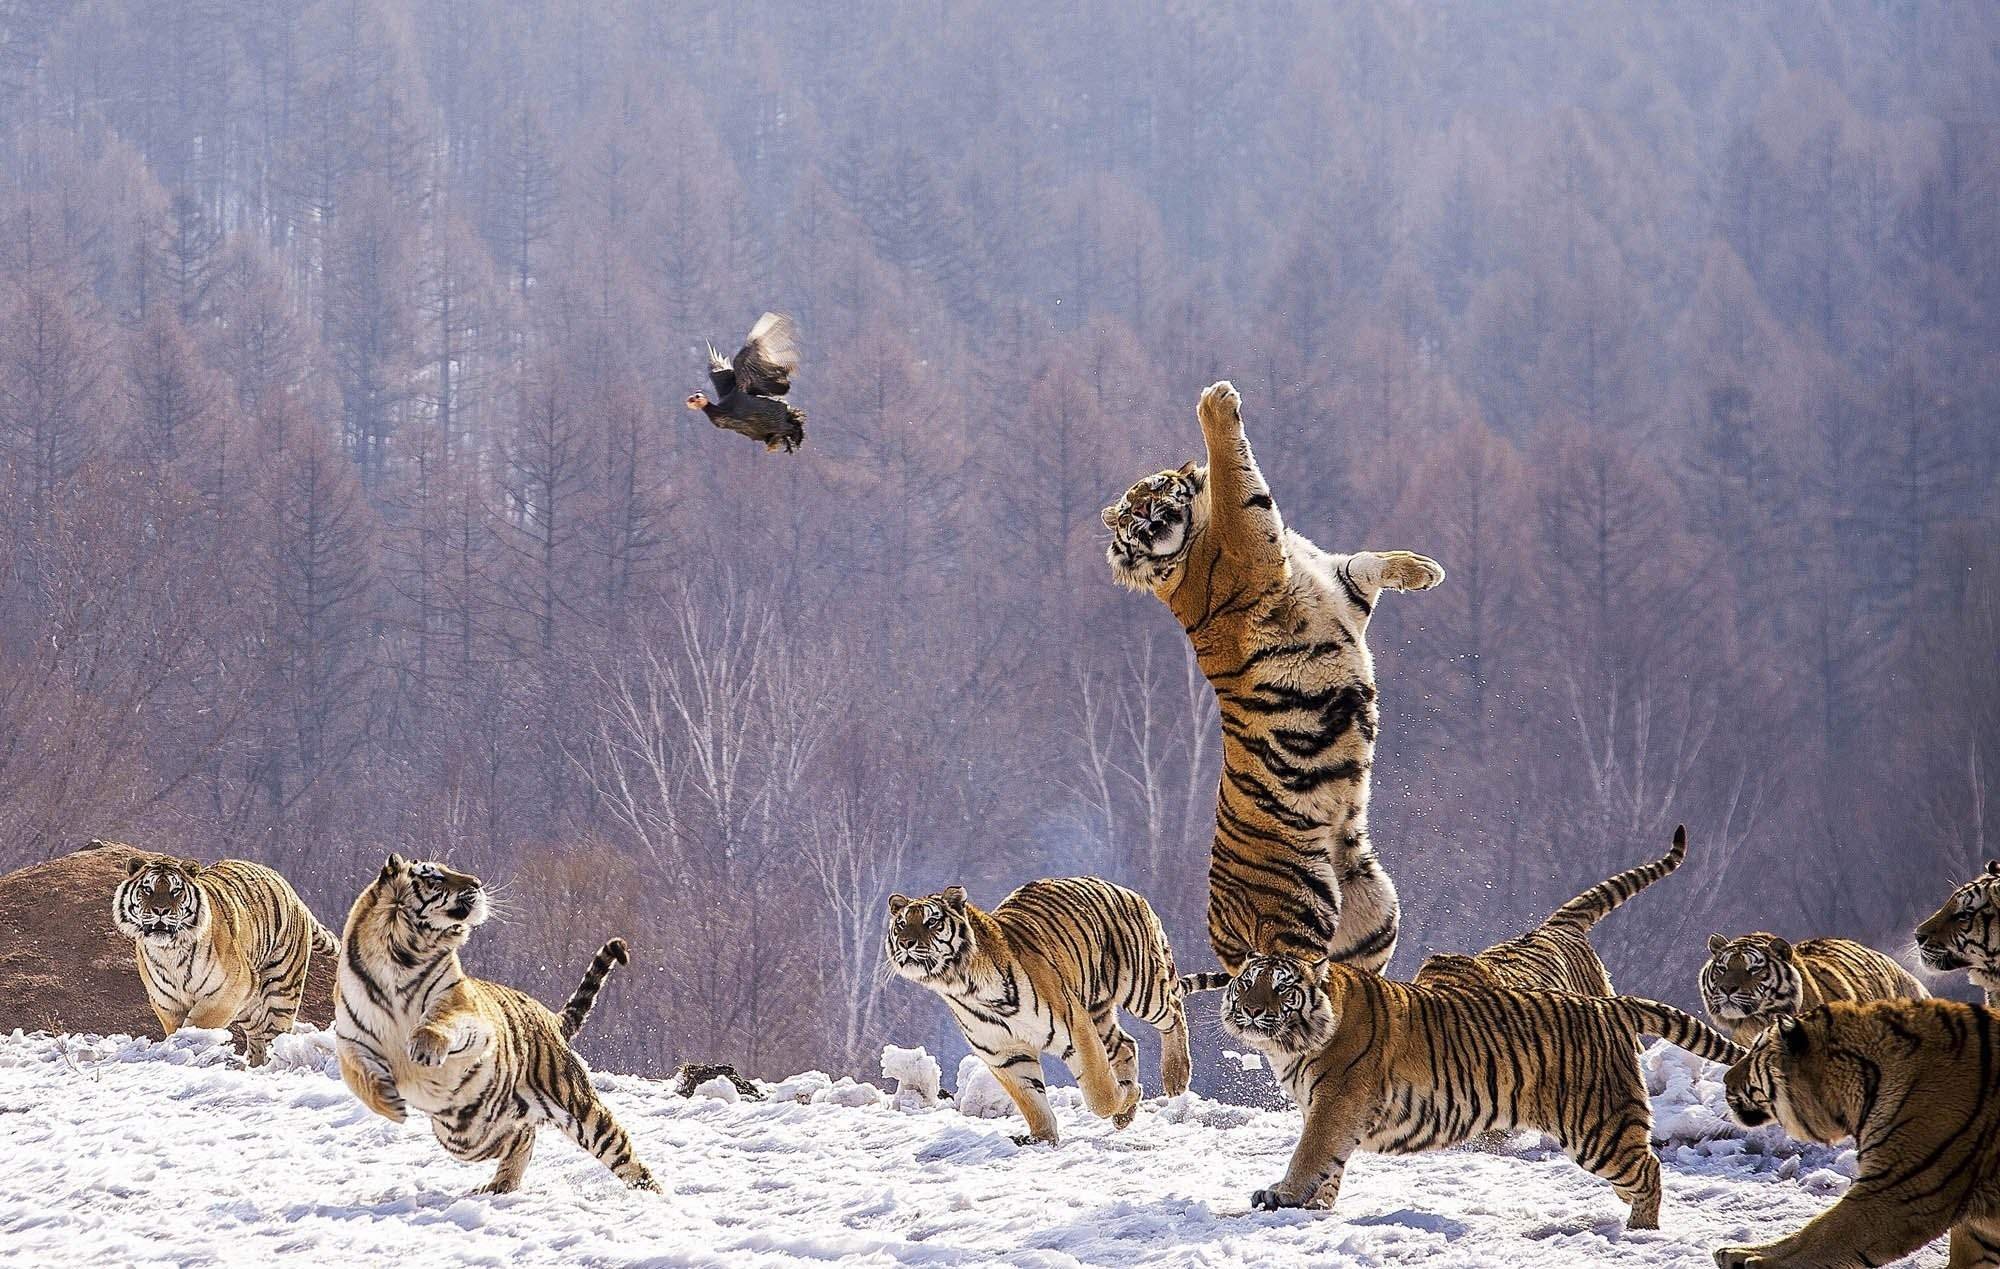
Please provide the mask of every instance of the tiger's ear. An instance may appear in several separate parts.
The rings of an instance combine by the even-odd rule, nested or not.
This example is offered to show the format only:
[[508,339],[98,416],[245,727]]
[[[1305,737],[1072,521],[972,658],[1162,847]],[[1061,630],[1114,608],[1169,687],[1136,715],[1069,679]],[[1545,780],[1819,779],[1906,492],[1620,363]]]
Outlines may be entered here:
[[966,894],[962,886],[953,885],[945,889],[942,893],[943,900],[947,907],[956,913],[963,914],[966,906]]
[[1206,488],[1207,468],[1197,460],[1190,460],[1177,469],[1178,474],[1187,480],[1197,493]]
[[154,862],[153,857],[142,855],[137,855],[128,860],[126,867],[126,875],[130,877],[136,875]]
[[1986,861],[1984,871],[1987,876],[2000,876],[2000,859]]
[[378,878],[379,882],[387,882],[400,873],[407,869],[408,863],[398,854],[390,853]]
[[1779,959],[1790,961],[1794,960],[1793,949],[1790,943],[1781,937],[1773,936],[1771,940],[1771,950]]
[[1707,945],[1711,955],[1719,954],[1728,943],[1726,938],[1718,933],[1710,934]]
[[1324,983],[1330,958],[1325,956],[1300,961],[1300,965],[1303,982],[1314,985],[1320,985]]
[[888,909],[892,917],[898,915],[913,902],[907,897],[899,893],[893,893],[887,898]]
[[1099,514],[1104,527],[1116,530],[1122,504],[1112,504],[1104,507]]
[[1806,1054],[1810,1048],[1810,1038],[1805,1027],[1794,1017],[1781,1017],[1776,1024],[1779,1032],[1779,1037],[1787,1054],[1797,1057]]
[[203,870],[203,865],[197,861],[189,860],[176,860],[175,864],[179,871],[189,878],[197,877]]

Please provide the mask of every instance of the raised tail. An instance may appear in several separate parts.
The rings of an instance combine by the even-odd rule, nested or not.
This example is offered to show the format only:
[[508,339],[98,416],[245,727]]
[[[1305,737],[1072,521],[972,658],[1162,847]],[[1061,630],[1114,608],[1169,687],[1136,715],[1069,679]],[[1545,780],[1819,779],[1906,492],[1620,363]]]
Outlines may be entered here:
[[576,990],[559,1015],[559,1029],[564,1039],[570,1039],[580,1032],[590,1013],[601,986],[615,965],[627,964],[629,959],[627,946],[623,939],[615,938],[607,942],[597,954]]
[[1651,884],[1676,870],[1684,860],[1686,852],[1686,835],[1684,826],[1678,826],[1669,851],[1657,860],[1623,871],[1583,892],[1557,909],[1544,924],[1549,926],[1568,925],[1587,931],[1610,913]]
[[1732,1065],[1745,1056],[1745,1050],[1703,1022],[1672,1006],[1640,997],[1615,997],[1612,1001],[1641,1034],[1659,1036],[1674,1045],[1711,1061]]
[[1182,975],[1179,980],[1180,990],[1184,994],[1210,991],[1226,988],[1233,978],[1228,972],[1213,971]]

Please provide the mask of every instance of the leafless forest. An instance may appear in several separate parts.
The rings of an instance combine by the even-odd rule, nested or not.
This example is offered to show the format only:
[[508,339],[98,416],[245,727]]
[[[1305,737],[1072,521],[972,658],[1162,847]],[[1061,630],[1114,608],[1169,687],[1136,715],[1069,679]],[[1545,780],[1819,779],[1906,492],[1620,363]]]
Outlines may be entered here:
[[[1164,607],[1110,585],[1096,511],[1140,474],[1193,456],[1198,387],[1229,375],[1289,521],[1326,547],[1407,546],[1447,565],[1442,589],[1385,601],[1372,630],[1384,695],[1375,831],[1409,914],[1398,963],[1499,938],[1690,825],[1692,862],[1600,931],[1620,985],[1685,1003],[1710,929],[1850,934],[1889,947],[2000,842],[2000,157],[2000,7],[1951,3],[1100,3],[814,0],[786,6],[535,0],[0,0],[0,866],[17,867],[101,835],[192,855],[272,861],[333,921],[386,850],[447,858],[498,883],[505,918],[477,936],[472,966],[560,1000],[602,937],[623,932],[638,953],[587,1046],[599,1062],[657,1072],[696,1056],[758,1071],[867,1070],[885,1038],[957,1050],[943,1009],[878,971],[883,898],[961,880],[985,903],[1029,876],[1086,870],[1137,886],[1162,910],[1189,970],[1211,964],[1200,923],[1217,760],[1213,706]],[[774,456],[686,411],[707,337],[729,350],[766,307],[800,319],[808,447]]]

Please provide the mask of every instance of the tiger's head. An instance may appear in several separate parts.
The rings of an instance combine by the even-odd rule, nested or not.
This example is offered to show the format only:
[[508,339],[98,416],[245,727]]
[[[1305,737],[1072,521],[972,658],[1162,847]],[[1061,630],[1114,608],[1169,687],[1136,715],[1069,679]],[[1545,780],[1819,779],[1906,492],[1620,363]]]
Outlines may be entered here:
[[1100,519],[1113,535],[1105,553],[1116,582],[1133,590],[1165,592],[1177,584],[1192,544],[1205,525],[1207,514],[1207,467],[1192,461],[1175,470],[1159,472],[1137,482],[1114,504],[1103,509]]
[[473,929],[485,922],[492,912],[482,880],[432,861],[408,861],[392,853],[375,880],[356,903],[356,914],[368,913],[381,923],[398,946],[413,951],[462,948]]
[[1803,979],[1797,967],[1790,943],[1774,934],[1757,932],[1730,939],[1716,933],[1709,940],[1710,957],[1699,973],[1704,1005],[1715,1018],[1732,1022],[1796,1013],[1803,1000]]
[[164,856],[139,856],[128,861],[126,878],[115,890],[113,902],[114,925],[127,937],[163,947],[184,939],[198,940],[204,933],[211,914],[207,896],[195,882],[202,870],[200,863]]
[[884,956],[897,975],[923,984],[943,976],[949,969],[962,964],[975,945],[974,932],[963,887],[951,886],[938,893],[914,899],[895,893],[889,897]]
[[1971,983],[1990,991],[2000,991],[2000,860],[1988,861],[1982,875],[1956,889],[1941,908],[1916,928],[1915,941],[1923,964],[1937,971],[1968,970]]
[[1282,954],[1261,954],[1249,956],[1226,988],[1220,1011],[1223,1026],[1231,1035],[1269,1054],[1295,1054],[1313,1051],[1325,1046],[1338,1027],[1338,1015],[1324,987],[1325,961],[1308,961]]
[[1752,1128],[1774,1121],[1796,1139],[1831,1144],[1853,1133],[1856,1127],[1847,1111],[1857,1079],[1864,1078],[1851,1050],[1836,1041],[1834,1033],[1839,1020],[1827,1006],[1821,1006],[1800,1017],[1783,1017],[1752,1040],[1744,1057],[1728,1069],[1725,1076],[1726,1101],[1740,1122]]

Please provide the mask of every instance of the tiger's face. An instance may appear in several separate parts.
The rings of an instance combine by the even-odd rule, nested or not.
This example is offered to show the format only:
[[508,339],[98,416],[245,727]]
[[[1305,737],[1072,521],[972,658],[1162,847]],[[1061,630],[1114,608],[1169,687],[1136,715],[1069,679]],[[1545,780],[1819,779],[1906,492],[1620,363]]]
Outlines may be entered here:
[[1322,984],[1324,962],[1309,963],[1290,956],[1263,954],[1247,957],[1242,969],[1226,987],[1220,1013],[1224,1028],[1235,1037],[1270,1054],[1295,1054],[1320,1049],[1331,1039],[1339,1020]]
[[896,893],[889,897],[885,952],[889,964],[899,976],[921,983],[938,977],[962,962],[973,947],[973,933],[963,888],[954,885],[936,894],[914,899]]
[[1130,487],[1118,502],[1102,510],[1100,519],[1112,534],[1106,553],[1116,583],[1135,590],[1158,591],[1178,582],[1178,575],[1207,511],[1202,497],[1207,485],[1207,467],[1191,462],[1178,469],[1150,475]]
[[1776,935],[1756,933],[1729,939],[1714,934],[1709,941],[1711,956],[1699,974],[1704,1004],[1713,1016],[1730,1022],[1796,1012],[1803,999],[1803,980],[1795,964],[1791,944]]
[[1957,888],[1943,906],[1915,930],[1915,942],[1924,965],[1937,971],[1968,970],[1970,982],[1988,990],[2000,990],[2000,860],[1988,861],[1981,876]]
[[128,862],[128,876],[114,894],[114,923],[122,934],[160,947],[200,932],[207,909],[206,898],[194,881],[200,871],[200,864],[166,857],[139,857]]
[[459,947],[465,943],[473,929],[485,922],[492,912],[482,880],[432,861],[410,862],[392,853],[373,886],[392,911],[397,925],[420,945]]
[[1833,1144],[1854,1131],[1837,1108],[1853,1071],[1844,1068],[1832,1044],[1827,1011],[1822,1006],[1801,1018],[1784,1017],[1760,1034],[1748,1047],[1745,1056],[1725,1072],[1725,1096],[1731,1110],[1746,1127],[1757,1127],[1775,1120],[1787,1133],[1797,1139]]

